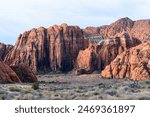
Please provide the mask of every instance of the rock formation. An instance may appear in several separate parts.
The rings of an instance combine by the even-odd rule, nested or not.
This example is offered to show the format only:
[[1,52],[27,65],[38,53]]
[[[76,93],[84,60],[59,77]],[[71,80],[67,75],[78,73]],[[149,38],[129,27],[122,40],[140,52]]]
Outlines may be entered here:
[[0,59],[3,60],[4,60],[5,57],[8,53],[13,47],[12,45],[6,45],[2,43],[0,43]]
[[[68,71],[74,68],[81,73],[90,73],[96,70],[102,71],[108,65],[120,54],[137,45],[141,43],[147,42],[150,38],[150,20],[143,20],[133,21],[128,18],[122,18],[111,24],[99,27],[88,27],[84,29],[81,29],[77,26],[68,26],[67,24],[63,24],[59,26],[55,25],[48,28],[47,29],[43,27],[38,28],[34,28],[21,34],[20,35],[15,45],[7,55],[4,60],[6,64],[12,65],[25,64],[31,68],[34,73],[42,71]],[[93,41],[88,38],[92,36],[101,36],[99,41],[95,40]]]
[[137,38],[143,42],[147,42],[145,41],[150,40],[150,20],[137,20],[139,21],[135,21],[133,27],[131,31],[133,37]]
[[116,57],[116,56],[129,48],[133,47],[141,43],[140,42],[140,41],[136,39],[131,37],[128,33],[122,32],[124,33],[119,34],[116,36],[110,39],[105,39],[100,41],[100,42],[96,44],[91,43],[89,48],[85,50],[81,50],[77,58],[76,64],[77,64],[76,68],[78,72],[90,73],[94,71],[95,70],[102,70],[113,61]]
[[14,65],[22,63],[24,63],[31,68],[34,72],[41,71],[56,71],[58,70],[63,71],[67,71],[73,68],[76,59],[79,51],[88,47],[88,40],[84,39],[83,31],[77,26],[67,26],[67,24],[63,24],[59,26],[56,25],[52,26],[47,29],[41,27],[37,29],[33,29],[29,31],[27,31],[20,35],[14,47],[10,53],[8,53],[7,57],[6,55],[5,62],[10,65]]
[[23,83],[32,82],[36,82],[38,81],[36,77],[29,67],[28,67],[24,65],[18,65],[9,67],[9,66],[4,63],[4,62],[0,60],[0,83]]
[[100,27],[99,30],[99,34],[103,35],[105,37],[103,38],[108,38],[112,36],[114,36],[118,33],[122,33],[124,31],[130,31],[132,28],[134,24],[134,23],[135,22],[130,19],[126,17],[127,18],[122,18],[111,24],[107,26]]
[[21,82],[26,83],[28,83],[31,82],[29,83],[34,82],[38,82],[37,78],[30,68],[27,66],[23,64],[18,64],[20,65],[11,66],[12,70],[15,71],[15,72],[21,81]]
[[90,73],[96,69],[97,69],[96,65],[97,67],[97,58],[96,54],[93,49],[94,48],[90,47],[84,50],[80,50],[80,52],[79,53],[76,62],[77,60],[76,66],[77,74]]
[[127,78],[137,80],[141,80],[145,79],[150,78],[150,42],[146,42],[148,43],[143,43],[138,46],[131,48],[125,51],[121,54],[116,57],[114,61],[104,69],[101,74],[103,77],[110,78]]
[[109,37],[114,36],[118,33],[123,33],[121,32],[125,31],[131,34],[131,36],[138,39],[143,42],[144,42],[150,39],[150,20],[141,20],[133,21],[127,17],[126,18],[122,18],[113,23],[112,24],[99,27],[86,27],[88,28],[84,29],[85,33],[90,34],[94,33],[95,34],[99,34],[103,36],[105,38],[111,38]]
[[99,34],[99,28],[91,27],[87,27],[84,29],[83,30],[85,34],[83,35],[88,36],[95,35]]
[[0,83],[21,83],[20,79],[19,78],[16,74],[10,67],[0,60]]

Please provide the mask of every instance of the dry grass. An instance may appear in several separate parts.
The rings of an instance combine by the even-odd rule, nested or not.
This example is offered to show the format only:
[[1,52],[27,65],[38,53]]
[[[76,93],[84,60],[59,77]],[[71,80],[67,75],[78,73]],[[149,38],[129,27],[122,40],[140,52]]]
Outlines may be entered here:
[[0,87],[0,98],[1,100],[6,99],[14,99],[19,100],[23,99],[30,100],[37,100],[41,99],[52,100],[62,100],[66,99],[73,100],[98,100],[111,99],[113,100],[118,99],[116,100],[123,99],[139,99],[141,100],[150,99],[150,80],[143,81],[139,81],[137,84],[133,81],[122,79],[121,80],[117,79],[104,79],[98,78],[98,76],[94,74],[93,76],[91,75],[82,75],[77,76],[71,75],[57,74],[55,78],[55,75],[44,75],[47,77],[45,77],[41,75],[38,77],[41,82],[40,84],[40,88],[37,90],[33,90],[32,88],[32,84],[1,84]]

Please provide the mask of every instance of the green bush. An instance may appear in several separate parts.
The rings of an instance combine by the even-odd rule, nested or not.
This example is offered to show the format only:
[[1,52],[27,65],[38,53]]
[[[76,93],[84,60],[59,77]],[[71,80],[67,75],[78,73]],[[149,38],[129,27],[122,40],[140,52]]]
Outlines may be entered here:
[[40,83],[36,82],[32,84],[32,88],[35,90],[39,89],[39,84]]

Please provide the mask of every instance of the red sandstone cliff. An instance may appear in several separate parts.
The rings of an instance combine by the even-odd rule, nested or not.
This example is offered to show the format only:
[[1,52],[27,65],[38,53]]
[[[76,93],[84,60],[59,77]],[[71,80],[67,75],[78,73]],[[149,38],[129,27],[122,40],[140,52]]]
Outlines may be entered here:
[[[133,21],[128,18],[122,18],[113,23],[112,24],[96,28],[94,27],[88,27],[85,29],[81,29],[77,26],[68,26],[67,24],[63,24],[59,26],[55,25],[48,28],[47,29],[43,27],[38,28],[34,28],[31,30],[27,31],[20,35],[13,49],[9,52],[5,58],[5,62],[10,65],[15,65],[23,63],[30,67],[34,72],[43,71],[68,71],[75,67],[78,70],[84,73],[90,73],[95,70],[102,70],[114,60],[117,56],[131,48],[141,43],[147,42],[150,38],[150,20],[143,20]],[[104,39],[96,43],[92,40],[88,40],[88,36],[101,35]]]
[[137,38],[143,42],[147,42],[145,41],[150,40],[150,20],[137,20],[139,21],[135,21],[133,27],[131,31],[132,36],[136,38]]
[[91,44],[89,48],[85,50],[81,50],[77,58],[76,64],[76,68],[80,73],[80,71],[84,73],[90,73],[94,71],[95,70],[102,70],[108,65],[115,59],[117,55],[123,52],[128,49],[137,45],[140,44],[140,41],[134,38],[133,38],[126,33],[120,33],[122,34],[118,34],[117,36],[110,39],[105,39],[100,41],[99,43],[95,44]]
[[75,60],[76,60],[79,50],[85,49],[88,45],[88,41],[84,39],[83,31],[77,26],[68,26],[67,24],[63,24],[59,26],[55,25],[48,28],[48,29],[41,27],[37,29],[33,29],[29,31],[27,31],[20,35],[12,51],[6,56],[5,61],[7,64],[14,65],[22,63],[24,63],[29,66],[34,72],[41,71],[55,71],[59,70],[63,71],[67,71],[73,68]]
[[143,42],[149,40],[150,38],[150,20],[141,20],[133,21],[127,17],[126,18],[122,18],[113,23],[112,24],[99,27],[86,27],[88,28],[84,29],[85,33],[90,34],[94,33],[95,34],[99,34],[103,36],[105,38],[109,38],[116,35],[118,33],[123,33],[121,32],[125,31],[131,34],[131,36],[138,39]]
[[101,74],[103,77],[110,78],[127,78],[137,80],[141,80],[150,78],[150,42],[146,42],[148,43],[143,43],[138,46],[131,48],[127,50],[121,54],[116,57],[114,61],[104,69]]

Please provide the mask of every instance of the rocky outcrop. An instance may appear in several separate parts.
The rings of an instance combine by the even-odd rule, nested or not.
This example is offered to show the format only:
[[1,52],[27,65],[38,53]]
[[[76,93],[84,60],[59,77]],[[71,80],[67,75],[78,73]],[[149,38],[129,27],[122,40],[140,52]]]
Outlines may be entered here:
[[[127,18],[122,18],[111,24],[99,27],[88,27],[84,29],[81,29],[77,26],[68,26],[67,24],[63,24],[59,26],[55,25],[48,28],[41,27],[36,29],[34,28],[30,30],[25,32],[19,36],[17,41],[15,45],[7,55],[4,61],[10,65],[25,64],[31,68],[34,73],[42,71],[68,71],[74,68],[80,71],[84,71],[86,73],[90,73],[95,70],[102,70],[114,60],[118,54],[120,54],[130,48],[147,41],[150,39],[150,20],[143,20],[133,21],[126,17]],[[94,41],[89,39],[94,35]],[[100,40],[95,38],[95,37],[99,36]],[[86,62],[82,62],[83,59]]]
[[143,42],[144,42],[150,39],[150,20],[141,20],[133,21],[127,17],[126,18],[122,18],[113,23],[112,24],[99,27],[87,27],[84,31],[87,35],[90,34],[99,34],[103,36],[105,38],[109,38],[116,35],[118,33],[123,33],[121,32],[125,31],[131,34],[131,36],[138,39]]
[[38,81],[36,77],[29,67],[28,67],[25,65],[18,65],[9,67],[9,66],[4,63],[4,62],[0,60],[0,83],[23,83],[32,82],[36,82]]
[[29,31],[27,31],[20,35],[14,47],[11,52],[9,52],[5,59],[5,62],[10,65],[16,65],[22,63],[23,63],[30,67],[34,72],[41,71],[56,71],[58,70],[63,71],[67,71],[73,68],[76,59],[79,51],[88,47],[88,40],[84,39],[83,31],[77,26],[68,26],[67,24],[63,24],[59,26],[56,25],[52,26],[47,29],[43,27],[36,29],[35,28]]
[[104,69],[101,74],[103,77],[110,78],[125,78],[137,80],[141,80],[145,79],[150,78],[150,42],[146,42],[148,43],[143,43],[138,46],[132,48],[125,51],[121,54],[116,57],[114,61]]
[[84,50],[80,50],[80,51],[77,58],[76,69],[77,74],[90,73],[94,71],[97,67],[96,68],[97,64],[97,58],[96,54],[93,49],[94,48],[90,47]]
[[86,36],[96,35],[99,34],[99,28],[93,27],[85,27],[87,28],[83,29],[85,37]]
[[20,65],[11,66],[11,68],[14,72],[15,70],[15,72],[21,81],[21,82],[26,83],[38,82],[37,78],[30,68],[27,66],[23,64],[18,64]]
[[115,37],[111,39],[106,39],[98,44],[96,48],[96,50],[98,57],[98,69],[103,70],[106,66],[107,65],[111,63],[111,61],[113,61],[116,57],[116,56],[124,51],[141,43],[140,41],[135,38],[132,38],[128,33],[122,32],[124,33],[119,34]]
[[12,45],[6,45],[2,43],[0,43],[0,59],[3,60],[4,60],[5,57],[8,53],[13,47]]
[[87,49],[83,51],[83,50],[80,51],[76,62],[77,66],[76,67],[77,71],[81,72],[81,74],[84,70],[84,73],[90,73],[94,71],[95,70],[102,70],[108,65],[115,59],[117,55],[128,49],[137,45],[140,44],[140,41],[136,39],[131,37],[129,34],[124,32],[125,33],[118,34],[114,37],[110,39],[106,39],[102,40],[96,44],[94,43],[90,44],[90,47]]
[[143,42],[145,42],[149,40],[150,40],[150,20],[137,20],[139,21],[135,21],[134,24],[134,25],[131,31],[133,37],[137,38]]
[[0,60],[0,83],[21,83],[21,82],[18,76],[17,75],[10,67]]
[[99,29],[99,34],[103,35],[105,37],[103,38],[108,38],[112,36],[114,36],[118,33],[121,33],[125,31],[130,31],[132,28],[134,24],[134,21],[133,21],[127,17],[126,18],[122,18],[111,24],[107,26],[101,27]]

